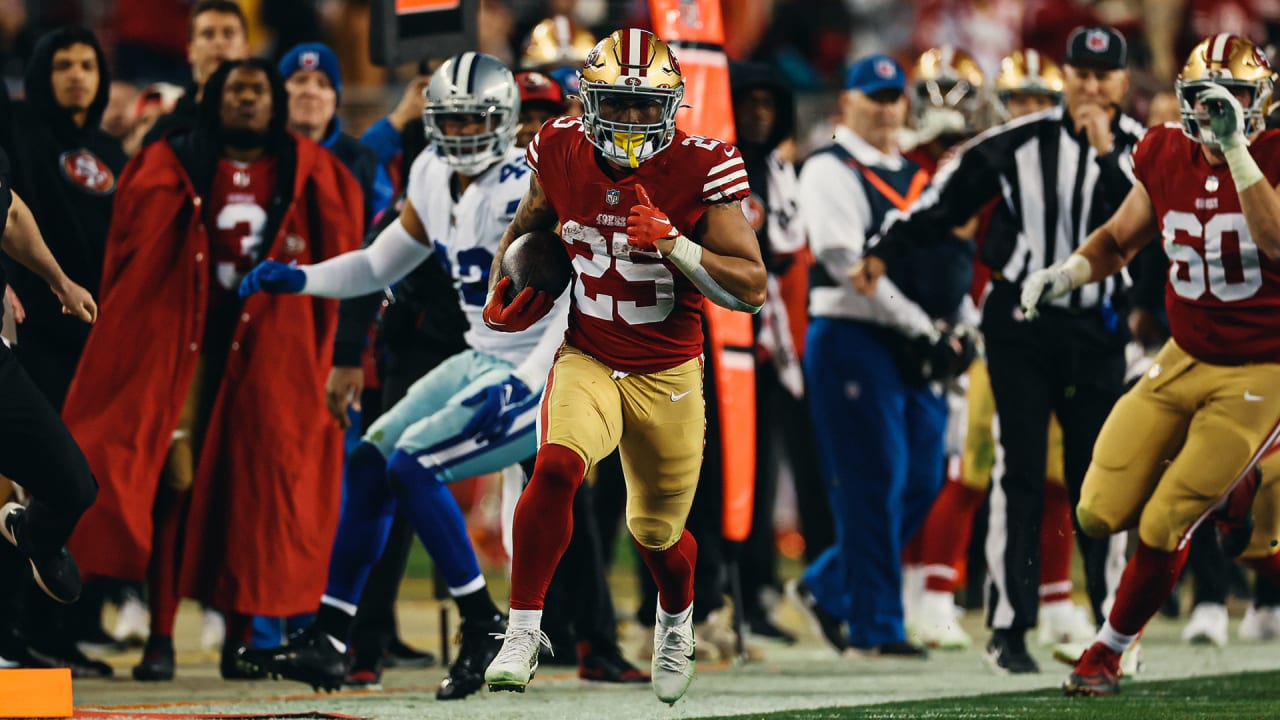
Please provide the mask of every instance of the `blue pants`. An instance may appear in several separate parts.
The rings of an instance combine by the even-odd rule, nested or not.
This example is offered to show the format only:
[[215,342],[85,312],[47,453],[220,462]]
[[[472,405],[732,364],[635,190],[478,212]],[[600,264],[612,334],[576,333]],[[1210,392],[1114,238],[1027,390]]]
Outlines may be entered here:
[[836,544],[821,554],[806,570],[802,579],[826,611],[846,621],[851,645],[864,649],[905,640],[901,591],[901,550],[921,526],[944,480],[944,438],[947,414],[946,398],[930,388],[905,385],[889,351],[870,326],[851,320],[815,318],[809,327],[804,365],[819,457],[836,529]]

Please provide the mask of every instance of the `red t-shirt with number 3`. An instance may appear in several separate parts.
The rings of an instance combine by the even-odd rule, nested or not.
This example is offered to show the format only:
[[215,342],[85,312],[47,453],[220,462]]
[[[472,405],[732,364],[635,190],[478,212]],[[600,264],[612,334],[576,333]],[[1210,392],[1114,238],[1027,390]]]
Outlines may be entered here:
[[273,156],[265,156],[251,163],[242,163],[220,157],[212,185],[208,217],[210,234],[211,272],[209,311],[211,317],[221,315],[228,306],[238,306],[237,294],[240,280],[260,259],[264,243],[263,233],[267,219],[267,206],[276,189],[278,160]]
[[[1169,261],[1166,304],[1172,336],[1182,348],[1197,359],[1222,366],[1259,362],[1280,362],[1280,265],[1268,259],[1253,243],[1228,166],[1210,166],[1198,145],[1185,136],[1179,125],[1171,124],[1150,130],[1134,151],[1134,174],[1149,194]],[[1250,151],[1271,186],[1280,185],[1280,131],[1265,131],[1252,141]]]
[[743,157],[734,145],[676,131],[672,144],[629,173],[608,169],[585,134],[579,118],[563,117],[548,121],[527,148],[527,158],[561,224],[561,234],[573,264],[575,283],[566,342],[617,371],[644,373],[669,369],[700,355],[703,349],[702,319],[703,297],[682,272],[653,252],[634,250],[626,241],[626,223],[631,207],[637,203],[636,184],[643,185],[654,205],[665,213],[680,232],[694,241],[694,227],[711,204],[726,202],[738,203],[750,194]]

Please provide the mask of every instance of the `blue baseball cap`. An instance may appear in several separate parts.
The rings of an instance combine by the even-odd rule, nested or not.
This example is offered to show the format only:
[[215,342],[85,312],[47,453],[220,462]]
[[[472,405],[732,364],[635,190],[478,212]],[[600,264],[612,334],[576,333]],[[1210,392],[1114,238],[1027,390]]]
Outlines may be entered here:
[[845,89],[858,91],[864,94],[870,94],[889,89],[905,92],[906,86],[906,74],[902,67],[888,55],[876,54],[859,59],[849,68],[845,80]]
[[286,80],[295,73],[301,70],[318,70],[328,76],[337,96],[337,100],[340,104],[342,91],[342,77],[338,59],[333,50],[323,43],[313,42],[296,45],[281,59],[278,68],[281,76]]

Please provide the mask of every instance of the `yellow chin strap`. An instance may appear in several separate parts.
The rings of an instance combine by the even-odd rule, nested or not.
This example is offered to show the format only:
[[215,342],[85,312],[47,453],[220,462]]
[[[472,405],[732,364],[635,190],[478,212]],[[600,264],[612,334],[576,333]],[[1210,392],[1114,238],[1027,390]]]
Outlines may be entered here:
[[613,142],[627,153],[628,161],[631,168],[637,168],[640,164],[637,156],[636,151],[642,147],[646,136],[642,133],[621,133],[615,132],[613,135]]

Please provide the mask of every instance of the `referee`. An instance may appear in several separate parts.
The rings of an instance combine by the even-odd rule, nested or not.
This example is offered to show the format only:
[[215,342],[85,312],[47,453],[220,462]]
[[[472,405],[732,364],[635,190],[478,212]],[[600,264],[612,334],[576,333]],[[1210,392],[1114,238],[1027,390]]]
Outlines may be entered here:
[[[28,490],[35,497],[27,508],[13,501],[0,508],[0,536],[16,547],[20,555],[30,564],[35,581],[46,594],[61,603],[73,603],[81,592],[81,579],[75,562],[64,547],[80,516],[94,502],[98,486],[82,453],[55,410],[25,372],[10,349],[0,341],[0,472]],[[0,149],[0,250],[44,280],[62,305],[63,312],[91,324],[97,317],[97,307],[89,292],[68,278],[45,244],[29,208],[10,188],[8,158]]]
[[[1128,88],[1125,40],[1113,27],[1082,27],[1072,32],[1067,44],[1063,105],[989,130],[965,146],[959,158],[935,177],[933,187],[903,216],[887,223],[881,240],[851,272],[856,287],[870,294],[887,265],[902,264],[913,242],[938,245],[949,240],[944,230],[960,225],[988,201],[999,198],[980,257],[994,275],[983,310],[982,328],[999,421],[1004,474],[992,485],[986,554],[989,571],[987,620],[993,632],[986,659],[999,674],[1039,672],[1025,646],[1024,633],[1037,624],[1041,518],[1049,417],[1054,412],[1063,426],[1066,481],[1075,507],[1096,435],[1123,388],[1125,327],[1119,276],[1074,292],[1045,307],[1036,319],[1024,318],[1019,308],[1020,285],[1030,273],[1064,260],[1117,209],[1133,184],[1131,153],[1145,129],[1118,108]],[[1076,537],[1085,565],[1088,591],[1098,623],[1108,591],[1108,539],[1088,539],[1076,526]]]

